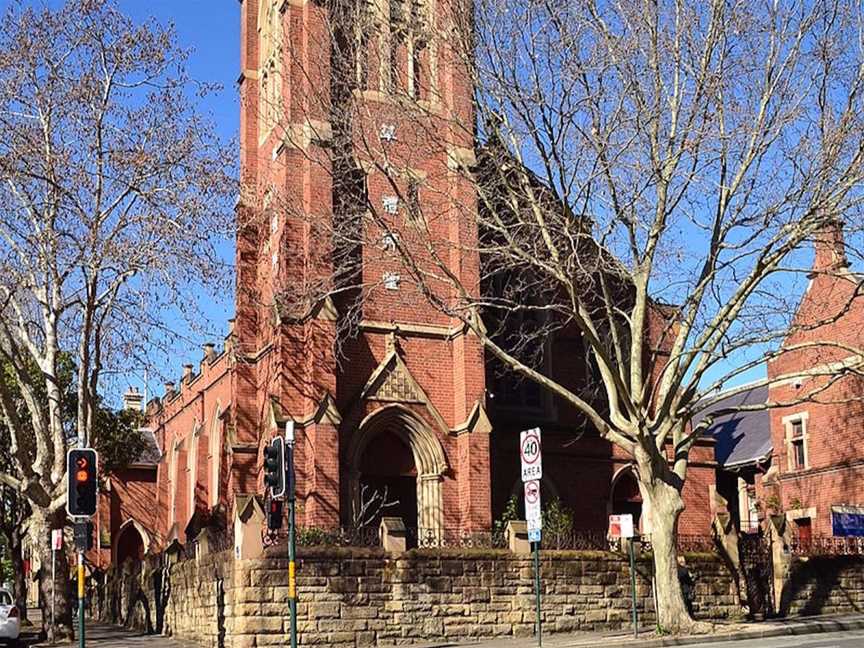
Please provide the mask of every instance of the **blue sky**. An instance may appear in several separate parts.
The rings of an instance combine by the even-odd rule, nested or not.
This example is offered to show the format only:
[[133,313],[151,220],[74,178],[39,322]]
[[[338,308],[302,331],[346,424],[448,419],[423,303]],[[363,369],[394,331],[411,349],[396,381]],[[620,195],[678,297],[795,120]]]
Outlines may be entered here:
[[[181,47],[192,50],[188,64],[189,72],[196,80],[221,84],[222,90],[204,99],[201,106],[217,126],[222,137],[228,140],[236,137],[239,125],[239,102],[236,82],[240,73],[239,52],[240,4],[235,0],[118,0],[120,7],[137,22],[153,17],[163,23],[174,22]],[[211,339],[220,343],[227,329],[227,320],[233,316],[234,304],[232,293],[223,300],[207,305],[208,328],[212,330]],[[191,362],[197,365],[201,353],[198,344],[191,344],[184,355],[178,355],[172,364],[163,370],[178,377],[184,363]],[[149,395],[161,394],[162,377],[149,375]],[[226,241],[224,257],[233,263],[234,254],[233,241]],[[130,376],[130,382],[134,384],[143,377]]]

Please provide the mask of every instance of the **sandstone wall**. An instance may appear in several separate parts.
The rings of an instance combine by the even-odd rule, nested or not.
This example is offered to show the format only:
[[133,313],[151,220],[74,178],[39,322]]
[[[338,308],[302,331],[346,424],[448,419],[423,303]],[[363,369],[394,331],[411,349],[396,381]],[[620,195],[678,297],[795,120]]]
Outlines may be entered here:
[[[502,551],[411,551],[395,559],[378,550],[340,549],[301,549],[298,572],[298,624],[301,644],[343,647],[404,644],[444,638],[451,640],[531,635],[534,621],[533,575],[531,560]],[[229,554],[216,554],[178,564],[171,571],[171,594],[166,615],[165,632],[212,647],[244,648],[285,644],[289,623],[287,608],[287,561],[284,549],[276,548],[264,559],[234,562]],[[548,552],[543,555],[542,615],[546,632],[605,630],[627,627],[630,622],[630,574],[626,559],[600,552]],[[695,614],[701,617],[724,618],[740,614],[734,586],[723,565],[712,557],[690,556],[686,575]],[[638,561],[637,595],[640,620],[647,625],[653,620],[649,562]]]
[[780,610],[783,615],[807,615],[858,613],[864,611],[864,557],[859,556],[851,557],[836,556],[830,557],[795,558],[792,563],[789,578],[781,594]]

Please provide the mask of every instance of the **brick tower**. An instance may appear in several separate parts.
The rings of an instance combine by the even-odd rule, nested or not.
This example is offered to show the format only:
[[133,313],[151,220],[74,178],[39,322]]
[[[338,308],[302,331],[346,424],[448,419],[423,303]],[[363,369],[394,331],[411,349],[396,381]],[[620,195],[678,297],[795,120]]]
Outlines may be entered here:
[[490,527],[489,421],[486,415],[483,353],[477,338],[424,299],[416,281],[390,251],[398,242],[422,239],[438,248],[448,269],[470,287],[479,281],[479,257],[462,252],[476,239],[476,195],[457,169],[473,159],[472,89],[463,62],[438,35],[452,30],[457,8],[446,0],[242,0],[241,165],[244,193],[238,212],[242,227],[237,246],[238,290],[234,336],[238,360],[233,372],[234,454],[230,477],[235,493],[260,491],[260,451],[270,437],[292,420],[296,429],[299,523],[312,526],[376,524],[381,515],[398,517],[424,532]]

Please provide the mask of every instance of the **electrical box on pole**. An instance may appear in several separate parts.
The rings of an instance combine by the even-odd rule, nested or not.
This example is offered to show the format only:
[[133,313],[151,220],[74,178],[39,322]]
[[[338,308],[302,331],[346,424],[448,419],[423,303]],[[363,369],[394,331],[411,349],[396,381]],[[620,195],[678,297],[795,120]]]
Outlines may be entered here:
[[265,472],[264,481],[265,485],[270,489],[271,498],[276,499],[284,498],[286,491],[286,473],[285,450],[285,441],[283,437],[275,437],[264,451],[264,468]]

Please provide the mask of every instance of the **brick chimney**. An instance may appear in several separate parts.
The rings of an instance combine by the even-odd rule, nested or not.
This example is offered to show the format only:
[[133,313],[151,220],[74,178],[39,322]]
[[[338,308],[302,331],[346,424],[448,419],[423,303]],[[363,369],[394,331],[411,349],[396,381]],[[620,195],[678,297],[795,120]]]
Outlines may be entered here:
[[194,366],[191,364],[183,364],[183,375],[182,379],[181,384],[188,384],[193,379],[194,373]]
[[848,267],[849,263],[846,256],[842,222],[838,219],[833,219],[814,235],[815,256],[811,276],[818,274],[836,272],[842,268]]
[[123,408],[126,410],[132,410],[141,411],[143,407],[143,394],[140,393],[136,387],[131,387],[123,396]]
[[175,382],[167,382],[164,384],[165,392],[165,398],[168,399],[174,395],[175,391]]
[[214,343],[205,343],[202,348],[204,355],[204,360],[212,363],[215,358],[216,358],[215,345]]

